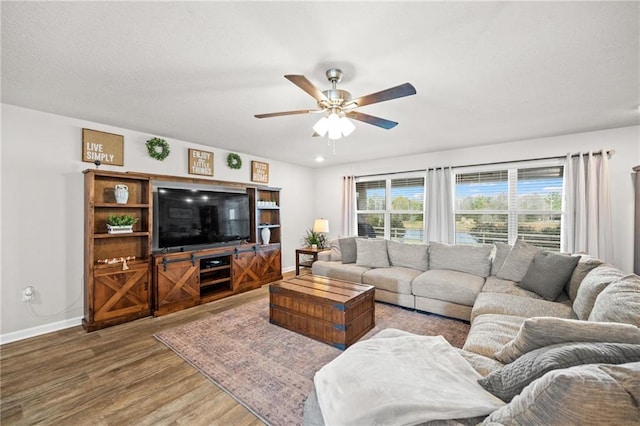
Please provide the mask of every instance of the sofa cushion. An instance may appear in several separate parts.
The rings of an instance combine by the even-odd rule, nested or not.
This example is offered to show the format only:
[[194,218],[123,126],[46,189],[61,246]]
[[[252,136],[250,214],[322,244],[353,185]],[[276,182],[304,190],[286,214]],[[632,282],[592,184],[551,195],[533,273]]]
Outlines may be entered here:
[[640,362],[640,345],[609,343],[581,343],[558,344],[537,349],[523,355],[513,362],[493,372],[479,382],[484,388],[504,401],[509,402],[517,395],[530,383],[550,371],[579,365],[600,363],[611,364],[620,364],[632,362]]
[[335,261],[342,261],[342,254],[339,241],[337,240],[333,240],[329,242],[328,246],[330,250],[330,260]]
[[467,351],[463,349],[457,349],[458,353],[482,376],[485,377],[493,372],[498,370],[502,368],[503,364],[496,360],[473,352]]
[[618,365],[592,364],[551,371],[525,388],[520,395],[516,397],[508,404],[491,413],[484,421],[483,425],[503,424],[508,425],[625,425],[636,424],[640,414],[637,403],[640,398],[640,387],[637,380],[640,375],[640,363],[628,363]]
[[338,240],[341,252],[342,263],[347,264],[352,263],[356,263],[357,255],[356,237],[349,237],[343,238]]
[[610,283],[624,276],[624,273],[611,265],[603,265],[593,269],[587,274],[579,287],[573,304],[573,308],[578,318],[584,320],[588,319],[598,296]]
[[489,292],[509,294],[523,297],[527,297],[537,299],[543,299],[541,296],[533,292],[520,287],[515,282],[498,278],[494,276],[489,276],[486,280],[481,292]]
[[431,242],[429,250],[429,270],[436,270],[441,269],[464,272],[482,277],[487,277],[490,273],[491,263],[490,256],[493,249],[493,245],[487,244],[447,244],[435,242]]
[[563,301],[552,302],[545,300],[500,293],[482,292],[477,297],[472,310],[471,320],[480,315],[493,313],[496,314],[519,316],[527,318],[541,316],[546,316],[562,318],[576,318],[571,306],[570,300],[567,298]]
[[390,267],[387,249],[387,240],[383,239],[356,239],[357,255],[356,264],[359,266],[363,266],[371,268],[386,268]]
[[358,283],[362,283],[362,274],[371,269],[370,268],[359,266],[355,264],[344,264],[338,261],[337,262],[331,261],[319,261],[312,263],[312,273],[315,275],[319,275]]
[[512,340],[517,334],[525,318],[505,315],[487,314],[479,316],[472,322],[471,327],[463,348],[465,350],[495,359],[494,354],[501,349],[504,345]]
[[423,244],[414,244],[402,243],[390,240],[387,243],[387,248],[390,265],[410,268],[425,272],[428,268],[428,246]]
[[527,290],[534,292],[547,300],[553,301],[556,300],[564,288],[579,261],[579,257],[562,255],[550,252],[539,252],[535,256],[522,280],[520,281],[519,286]]
[[528,244],[522,240],[517,240],[507,256],[502,266],[496,275],[499,278],[516,282],[520,282],[524,277],[534,257],[540,250],[536,247]]
[[484,283],[484,278],[479,276],[463,272],[441,269],[431,269],[420,274],[413,280],[412,287],[413,294],[418,297],[426,297],[468,306],[472,306]]
[[366,271],[362,276],[362,283],[376,287],[376,289],[381,289],[396,293],[407,294],[411,294],[411,281],[422,272],[414,269],[402,267],[392,267],[390,268],[377,268]]
[[503,265],[512,247],[512,246],[506,243],[500,242],[494,242],[495,247],[495,251],[492,263],[491,275],[495,276]]
[[513,340],[507,343],[494,357],[504,363],[509,363],[514,361],[524,354],[539,348],[551,345],[570,342],[595,342],[640,344],[640,328],[629,324],[575,320],[547,317],[533,317],[525,320]]
[[568,295],[571,301],[575,301],[579,287],[585,277],[591,270],[604,263],[602,260],[586,255],[577,255],[580,259],[570,278],[569,282],[565,286],[565,291]]
[[634,274],[630,274],[612,283],[603,290],[597,298],[594,306],[589,316],[589,321],[602,321],[628,323],[640,327],[640,277]]

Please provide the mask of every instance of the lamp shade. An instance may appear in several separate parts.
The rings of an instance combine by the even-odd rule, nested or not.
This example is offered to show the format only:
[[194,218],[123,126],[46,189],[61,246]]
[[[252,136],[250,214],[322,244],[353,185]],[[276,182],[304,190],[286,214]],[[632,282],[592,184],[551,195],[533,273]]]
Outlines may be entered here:
[[314,220],[313,229],[314,232],[323,233],[328,233],[329,231],[329,225],[328,220],[324,219],[320,218],[322,219],[316,219]]

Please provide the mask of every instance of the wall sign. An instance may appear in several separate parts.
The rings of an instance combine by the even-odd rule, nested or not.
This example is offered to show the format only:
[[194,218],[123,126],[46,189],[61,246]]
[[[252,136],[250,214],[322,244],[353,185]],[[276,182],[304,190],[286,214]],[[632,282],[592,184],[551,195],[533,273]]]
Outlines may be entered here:
[[252,161],[252,171],[251,180],[254,182],[265,183],[269,183],[269,165],[270,164],[256,161]]
[[191,174],[198,175],[213,176],[213,172],[214,168],[213,163],[214,156],[213,152],[204,151],[193,149],[189,149],[188,152],[188,173]]
[[124,137],[120,135],[87,129],[82,128],[82,161],[94,163],[98,161],[102,164],[124,166],[124,161],[123,149],[124,145]]

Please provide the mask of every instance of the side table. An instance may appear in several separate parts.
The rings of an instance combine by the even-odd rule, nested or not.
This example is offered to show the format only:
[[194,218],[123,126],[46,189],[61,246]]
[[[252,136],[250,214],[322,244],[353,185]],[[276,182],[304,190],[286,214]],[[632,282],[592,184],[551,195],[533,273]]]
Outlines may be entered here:
[[[300,248],[296,249],[296,275],[300,275],[300,267],[304,267],[311,268],[313,262],[317,261],[318,257],[318,253],[329,250],[325,248],[316,248],[306,247],[304,248]],[[306,256],[311,256],[311,260],[300,260],[301,255]]]

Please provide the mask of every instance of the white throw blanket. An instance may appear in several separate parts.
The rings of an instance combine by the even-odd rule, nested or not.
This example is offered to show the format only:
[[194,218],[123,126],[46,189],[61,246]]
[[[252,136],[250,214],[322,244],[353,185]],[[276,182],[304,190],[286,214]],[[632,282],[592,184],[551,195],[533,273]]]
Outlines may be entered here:
[[433,420],[456,419],[487,415],[506,403],[484,390],[477,382],[481,377],[442,336],[403,336],[367,340],[356,343],[316,373],[314,382],[319,404],[326,425],[413,425]]

